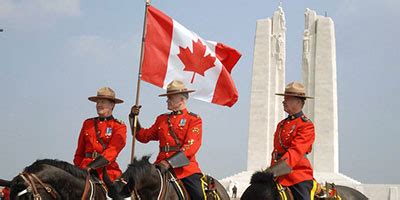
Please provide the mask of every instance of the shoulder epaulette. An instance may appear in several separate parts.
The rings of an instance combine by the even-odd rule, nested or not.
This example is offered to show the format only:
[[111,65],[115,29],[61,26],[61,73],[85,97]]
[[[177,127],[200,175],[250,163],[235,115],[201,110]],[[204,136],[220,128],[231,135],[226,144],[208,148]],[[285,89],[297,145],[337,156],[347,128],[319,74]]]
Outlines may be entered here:
[[190,112],[188,114],[193,116],[197,118],[200,118],[200,116],[194,113]]
[[118,122],[120,124],[125,124],[123,120],[121,120],[114,118],[114,121]]
[[312,121],[310,119],[303,115],[301,118],[303,122],[305,122]]

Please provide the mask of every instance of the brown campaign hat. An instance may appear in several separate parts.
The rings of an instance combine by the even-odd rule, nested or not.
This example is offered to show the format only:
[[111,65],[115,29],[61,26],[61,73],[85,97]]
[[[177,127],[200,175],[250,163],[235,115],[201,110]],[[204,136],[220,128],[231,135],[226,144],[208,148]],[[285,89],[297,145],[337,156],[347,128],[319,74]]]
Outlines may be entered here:
[[291,96],[305,98],[314,98],[306,95],[305,86],[304,88],[303,84],[296,82],[290,82],[285,88],[285,89],[284,93],[276,93],[276,95],[283,96]]
[[177,80],[173,80],[172,82],[168,84],[167,88],[167,92],[163,94],[158,95],[161,96],[166,96],[176,94],[190,93],[196,91],[194,90],[188,90],[182,81]]
[[107,87],[101,87],[97,92],[97,96],[88,97],[89,100],[95,102],[100,99],[107,99],[112,101],[116,103],[116,104],[123,103],[124,101],[115,97],[115,93],[111,88]]

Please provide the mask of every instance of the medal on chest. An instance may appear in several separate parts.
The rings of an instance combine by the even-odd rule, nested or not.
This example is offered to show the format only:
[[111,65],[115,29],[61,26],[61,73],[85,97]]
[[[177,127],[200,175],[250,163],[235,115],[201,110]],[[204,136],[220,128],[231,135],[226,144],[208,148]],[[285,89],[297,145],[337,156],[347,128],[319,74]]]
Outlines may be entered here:
[[187,120],[184,118],[182,118],[179,123],[179,127],[181,127],[185,126]]
[[112,128],[111,127],[107,127],[106,130],[105,136],[110,137],[112,134]]
[[296,127],[296,125],[292,125],[292,126],[289,133],[291,134],[295,129]]

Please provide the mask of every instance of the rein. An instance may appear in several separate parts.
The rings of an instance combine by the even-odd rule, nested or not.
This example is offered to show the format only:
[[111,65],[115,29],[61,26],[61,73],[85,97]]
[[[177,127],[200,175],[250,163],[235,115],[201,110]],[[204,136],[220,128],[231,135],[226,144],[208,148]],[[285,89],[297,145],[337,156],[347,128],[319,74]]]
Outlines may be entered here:
[[[166,198],[165,194],[167,193],[168,189],[167,176],[165,175],[163,176],[161,172],[158,168],[156,168],[160,179],[160,189],[159,193],[157,197],[157,200],[163,200]],[[131,198],[136,200],[140,200],[141,198],[135,186],[132,188],[128,188],[130,193],[131,193]],[[122,178],[117,179],[117,181],[119,181],[125,185],[128,185],[127,181],[121,177]]]
[[38,189],[42,188],[45,189],[46,192],[50,194],[53,199],[55,199],[57,198],[57,194],[56,192],[50,185],[46,184],[39,179],[34,173],[30,173],[25,172],[21,173],[19,175],[25,182],[28,186],[26,189],[18,193],[18,196],[21,196],[29,192],[30,194],[31,192],[35,200],[41,200],[42,198],[39,192],[38,193]]
[[[84,191],[82,195],[81,200],[84,200],[88,198],[86,197],[90,197],[88,199],[90,200],[95,199],[96,195],[96,189],[95,191],[96,182],[93,182],[90,177],[90,175],[89,173],[86,177]],[[99,182],[101,183],[99,183],[104,193],[104,195],[107,195],[108,191],[106,187],[102,181]]]

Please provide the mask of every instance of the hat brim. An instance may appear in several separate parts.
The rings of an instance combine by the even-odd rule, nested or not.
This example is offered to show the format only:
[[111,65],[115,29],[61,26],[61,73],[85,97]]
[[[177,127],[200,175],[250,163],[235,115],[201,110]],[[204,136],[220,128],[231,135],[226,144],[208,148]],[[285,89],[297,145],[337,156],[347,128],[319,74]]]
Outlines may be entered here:
[[189,93],[195,92],[195,90],[186,90],[184,91],[180,91],[166,92],[168,93],[157,95],[160,97],[172,95],[178,94]]
[[116,104],[119,104],[125,102],[122,100],[117,98],[109,97],[101,96],[103,97],[95,96],[91,96],[93,97],[88,97],[88,101],[89,100],[93,102],[96,102],[101,99],[107,99],[112,101]]
[[304,98],[309,99],[313,99],[313,97],[309,96],[302,95],[298,94],[289,94],[281,93],[277,93],[274,95],[283,96],[290,96]]

